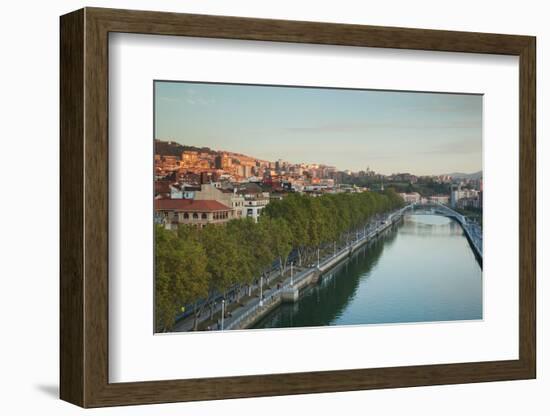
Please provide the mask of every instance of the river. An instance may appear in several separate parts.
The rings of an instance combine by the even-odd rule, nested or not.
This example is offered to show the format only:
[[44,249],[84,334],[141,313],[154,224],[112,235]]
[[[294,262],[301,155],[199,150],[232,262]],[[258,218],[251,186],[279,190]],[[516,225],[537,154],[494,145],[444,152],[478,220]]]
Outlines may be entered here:
[[482,270],[475,257],[461,226],[455,221],[440,215],[415,213],[405,215],[402,221],[356,252],[353,257],[323,275],[319,283],[302,290],[298,301],[293,304],[283,304],[255,324],[253,328],[273,328],[394,323],[482,319]]

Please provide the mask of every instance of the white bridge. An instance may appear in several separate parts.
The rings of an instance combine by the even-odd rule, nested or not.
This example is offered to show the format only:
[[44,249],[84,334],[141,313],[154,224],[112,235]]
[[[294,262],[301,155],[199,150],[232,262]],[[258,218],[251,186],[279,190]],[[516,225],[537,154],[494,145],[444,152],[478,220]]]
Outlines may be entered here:
[[457,212],[451,208],[441,203],[428,203],[430,204],[413,203],[406,208],[413,208],[421,207],[426,209],[432,213],[446,216],[455,219],[462,227],[476,256],[481,264],[483,256],[483,243],[481,227],[476,223],[468,220],[465,216]]

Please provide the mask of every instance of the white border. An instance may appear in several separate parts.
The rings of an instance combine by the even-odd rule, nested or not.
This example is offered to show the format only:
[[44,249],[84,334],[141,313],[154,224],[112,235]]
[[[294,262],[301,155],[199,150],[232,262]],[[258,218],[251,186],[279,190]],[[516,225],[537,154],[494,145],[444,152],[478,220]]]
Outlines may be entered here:
[[[514,359],[518,359],[519,176],[518,133],[519,67],[517,57],[243,41],[122,34],[110,34],[109,175],[109,381],[121,382],[395,366]],[[153,79],[365,88],[403,90],[484,93],[484,208],[484,226],[484,321],[337,327],[299,329],[153,335],[153,282],[152,185]]]

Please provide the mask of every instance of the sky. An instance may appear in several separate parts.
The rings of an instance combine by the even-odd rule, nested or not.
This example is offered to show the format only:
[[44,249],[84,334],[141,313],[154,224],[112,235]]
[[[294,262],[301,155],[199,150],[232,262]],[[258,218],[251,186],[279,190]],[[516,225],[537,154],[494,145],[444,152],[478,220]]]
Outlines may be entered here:
[[334,166],[340,170],[360,171],[367,168],[385,174],[406,172],[418,175],[436,175],[455,172],[472,173],[482,170],[482,95],[317,88],[155,81],[155,139],[172,140],[182,144],[241,153],[261,159],[272,161],[280,159],[293,163],[316,163]]

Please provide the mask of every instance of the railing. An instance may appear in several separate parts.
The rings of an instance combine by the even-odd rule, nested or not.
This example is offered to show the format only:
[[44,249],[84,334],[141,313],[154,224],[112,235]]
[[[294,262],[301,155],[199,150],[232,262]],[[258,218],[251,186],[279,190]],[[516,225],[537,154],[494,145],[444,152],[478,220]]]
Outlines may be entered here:
[[292,284],[288,282],[272,292],[263,299],[262,303],[261,305],[259,299],[256,304],[246,311],[224,326],[224,329],[232,329],[252,314],[256,312],[260,309],[270,306],[273,302],[277,301],[277,297],[281,295],[283,291],[291,287],[300,283],[314,271],[314,270],[310,268],[303,271],[294,276]]
[[229,330],[234,328],[238,326],[241,322],[247,318],[252,314],[257,312],[261,308],[268,307],[277,300],[276,297],[280,295],[282,291],[286,286],[276,290],[262,300],[260,305],[260,300],[252,307],[237,317],[227,325],[226,325],[224,329]]
[[468,221],[465,216],[455,211],[451,208],[447,206],[442,204],[441,202],[434,203],[440,211],[441,210],[444,214],[454,218],[460,223],[469,240],[473,243],[474,249],[481,258],[483,254],[483,247],[482,234],[481,230],[479,226]]

